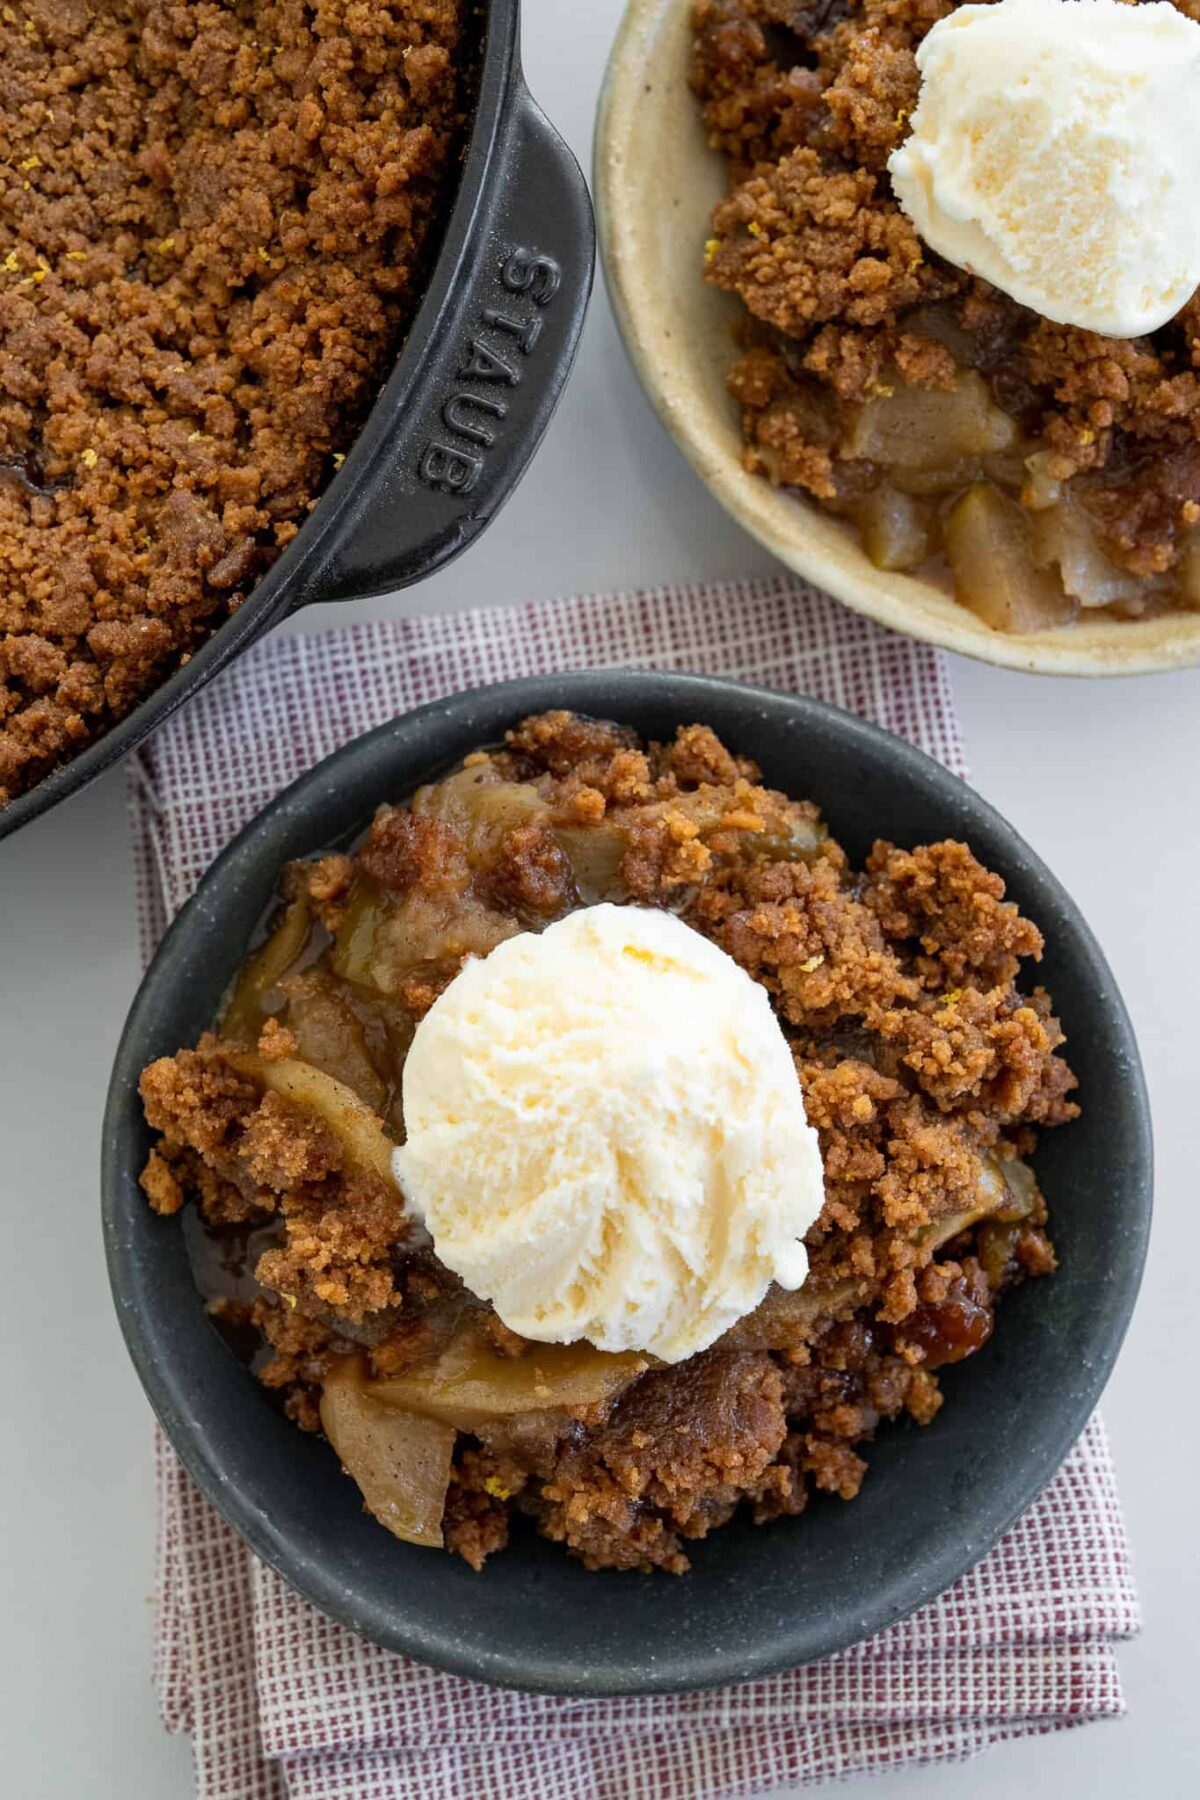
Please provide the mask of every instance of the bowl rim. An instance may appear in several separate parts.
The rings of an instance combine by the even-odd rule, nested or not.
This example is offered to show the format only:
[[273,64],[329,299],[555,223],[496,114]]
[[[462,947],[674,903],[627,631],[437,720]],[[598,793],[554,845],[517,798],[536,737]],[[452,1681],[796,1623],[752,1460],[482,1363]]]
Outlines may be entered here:
[[[814,1661],[871,1635],[933,1600],[988,1552],[1052,1479],[1089,1420],[1121,1347],[1140,1285],[1151,1223],[1153,1156],[1148,1099],[1132,1024],[1102,951],[1081,913],[1048,868],[990,804],[940,764],[901,738],[827,703],[719,678],[624,668],[527,677],[434,700],[349,741],[301,776],[258,812],[217,857],[167,930],[141,982],[120,1037],[106,1103],[101,1158],[102,1223],[109,1276],[122,1335],[146,1394],[175,1451],[208,1500],[254,1552],[320,1611],[377,1644],[471,1679],[534,1692],[595,1697],[711,1688]],[[968,1535],[944,1534],[918,1567],[905,1569],[880,1590],[856,1597],[833,1628],[816,1629],[801,1615],[732,1660],[720,1643],[660,1646],[637,1671],[560,1664],[551,1645],[536,1658],[499,1647],[486,1657],[459,1649],[451,1621],[434,1626],[404,1618],[403,1595],[348,1592],[323,1561],[279,1532],[263,1495],[232,1486],[201,1416],[204,1400],[157,1347],[154,1307],[167,1314],[134,1246],[138,1220],[150,1217],[138,1185],[137,1142],[144,1128],[136,1086],[164,997],[189,979],[188,945],[220,912],[219,898],[248,876],[261,883],[268,863],[273,884],[282,862],[272,834],[281,819],[305,823],[329,798],[338,778],[357,771],[405,792],[446,768],[445,758],[419,761],[424,727],[438,719],[467,726],[480,708],[495,728],[551,704],[611,717],[658,699],[678,708],[679,719],[709,717],[715,701],[751,710],[772,729],[832,733],[867,758],[885,757],[901,780],[915,783],[940,803],[966,812],[1005,852],[1000,864],[1046,889],[1111,1014],[1115,1034],[1110,1054],[1124,1058],[1136,1173],[1128,1185],[1129,1236],[1096,1304],[1094,1334],[1069,1392],[1054,1392],[1052,1415],[1041,1404],[1037,1440],[980,1499]],[[411,772],[391,775],[404,762]]]
[[[829,522],[805,499],[749,473],[705,425],[693,402],[699,384],[655,341],[640,290],[638,234],[630,205],[638,183],[627,178],[623,146],[645,108],[649,83],[657,66],[654,32],[666,15],[686,11],[690,0],[628,0],[606,69],[597,114],[593,150],[593,185],[602,268],[620,336],[654,412],[715,498],[746,532],[792,570],[849,607],[889,629],[987,663],[1027,673],[1096,678],[1170,672],[1200,664],[1200,612],[1169,615],[1154,621],[1089,621],[1086,630],[1100,634],[1100,642],[1083,645],[1079,626],[1058,627],[1024,637],[991,629],[964,607],[938,617],[915,608],[905,594],[936,591],[917,577],[877,571],[847,530],[840,555],[821,543],[808,528],[808,521]],[[686,341],[686,331],[677,329],[663,335]]]

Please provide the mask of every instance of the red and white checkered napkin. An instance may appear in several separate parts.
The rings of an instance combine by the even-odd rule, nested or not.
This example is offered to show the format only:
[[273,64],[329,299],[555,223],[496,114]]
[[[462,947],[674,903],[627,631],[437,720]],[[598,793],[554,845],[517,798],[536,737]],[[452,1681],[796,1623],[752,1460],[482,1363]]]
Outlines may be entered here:
[[[193,1737],[200,1800],[713,1800],[967,1755],[1003,1740],[1120,1714],[1123,1705],[1113,1645],[1139,1629],[1138,1606],[1105,1435],[1094,1419],[1054,1481],[998,1548],[934,1604],[871,1640],[816,1666],[706,1694],[601,1701],[557,1700],[478,1685],[374,1648],[320,1615],[251,1555],[200,1495],[161,1438],[158,1444],[160,1520],[156,1678],[165,1724]],[[348,738],[414,705],[468,686],[580,666],[631,664],[724,674],[832,700],[903,734],[961,773],[964,763],[943,658],[929,649],[884,633],[795,581],[777,580],[576,600],[379,624],[264,643],[162,728],[133,764],[133,820],[146,951],[230,835],[284,784]]]

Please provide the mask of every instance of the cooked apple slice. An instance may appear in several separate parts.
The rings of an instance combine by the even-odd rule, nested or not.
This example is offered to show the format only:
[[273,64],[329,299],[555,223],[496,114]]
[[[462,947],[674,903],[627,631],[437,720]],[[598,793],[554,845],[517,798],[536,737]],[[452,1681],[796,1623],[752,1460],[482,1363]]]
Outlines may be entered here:
[[534,1346],[518,1357],[501,1357],[472,1332],[461,1333],[436,1360],[371,1383],[370,1393],[381,1404],[416,1413],[471,1431],[489,1422],[523,1413],[565,1410],[596,1405],[611,1400],[634,1379],[652,1366],[652,1359],[636,1353],[607,1354],[587,1344]]
[[868,1283],[848,1279],[820,1289],[807,1283],[798,1290],[788,1290],[772,1285],[757,1309],[733,1326],[720,1340],[723,1347],[750,1350],[785,1350],[794,1348],[806,1341],[816,1320],[845,1310],[847,1317],[865,1298]]
[[1016,1223],[1028,1217],[1034,1208],[1038,1197],[1037,1182],[1032,1170],[1018,1158],[987,1156],[982,1161],[977,1204],[934,1221],[920,1233],[922,1247],[936,1250],[973,1225],[985,1219],[991,1219],[1006,1225]]
[[1011,633],[1028,633],[1067,623],[1074,616],[1075,606],[1053,574],[1034,565],[1030,521],[1022,507],[988,483],[973,486],[951,509],[945,524],[945,551],[954,578],[957,598],[995,629]]
[[302,894],[286,907],[281,922],[263,944],[244,964],[220,1021],[219,1035],[225,1039],[255,1044],[267,1016],[264,1001],[271,990],[276,987],[305,950],[312,924],[311,908],[307,894]]
[[619,875],[620,864],[629,846],[628,833],[605,823],[590,827],[555,826],[553,836],[568,859],[580,897],[586,906],[622,895],[623,890]]
[[817,860],[828,837],[828,828],[824,822],[797,814],[779,824],[779,828],[770,828],[753,836],[746,847],[747,853],[758,861],[799,861],[811,863]]
[[1066,477],[1062,472],[1065,459],[1050,451],[1042,450],[1031,453],[1025,460],[1025,472],[1021,494],[1022,504],[1035,513],[1056,505],[1060,499]]
[[372,986],[371,972],[374,959],[376,934],[387,912],[387,904],[378,885],[360,872],[355,878],[345,904],[331,950],[330,965],[335,976],[365,987]]
[[349,1164],[392,1183],[392,1158],[395,1147],[377,1114],[347,1085],[321,1070],[294,1058],[271,1062],[258,1054],[229,1051],[226,1059],[236,1070],[286,1101],[314,1113],[339,1141]]
[[375,1400],[364,1383],[359,1358],[344,1358],[325,1381],[320,1406],[321,1423],[344,1468],[355,1481],[371,1514],[397,1537],[412,1544],[438,1548],[443,1546],[442,1522],[457,1434],[454,1427],[429,1417],[414,1416]]
[[354,884],[334,944],[330,965],[337,976],[384,995],[394,995],[412,970],[448,963],[470,955],[483,956],[520,930],[517,920],[490,907],[472,893],[434,894],[418,888],[402,898],[388,897],[375,883],[360,877]]
[[1138,599],[1146,584],[1113,563],[1105,553],[1084,510],[1067,496],[1033,515],[1032,548],[1035,562],[1042,568],[1057,567],[1064,590],[1084,607],[1102,607]]
[[885,570],[913,570],[929,555],[929,538],[919,503],[914,497],[900,492],[889,484],[883,482],[858,504],[856,516],[868,556],[877,568]]
[[965,458],[979,458],[1011,449],[1018,442],[1018,428],[1013,419],[994,404],[984,379],[975,371],[961,372],[952,391],[895,384],[891,391],[867,401],[856,414],[840,449],[845,458],[870,460],[892,468],[931,470],[951,468]]
[[489,762],[466,767],[437,783],[419,790],[411,803],[415,816],[433,818],[461,836],[472,867],[488,866],[502,837],[510,830],[545,819],[547,807],[533,784],[506,781]]
[[288,982],[286,1023],[296,1040],[299,1060],[320,1070],[347,1086],[381,1116],[387,1100],[387,1088],[368,1052],[365,1028],[336,982],[319,972]]

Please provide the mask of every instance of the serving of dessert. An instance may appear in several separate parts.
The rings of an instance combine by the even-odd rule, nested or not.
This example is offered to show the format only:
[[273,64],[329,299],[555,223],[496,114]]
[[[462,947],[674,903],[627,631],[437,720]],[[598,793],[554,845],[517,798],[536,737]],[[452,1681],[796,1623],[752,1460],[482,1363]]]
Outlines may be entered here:
[[1018,983],[1043,941],[965,844],[947,841],[906,850],[881,840],[855,870],[812,804],[772,790],[703,724],[653,744],[620,726],[568,713],[536,714],[400,805],[383,807],[355,847],[287,865],[277,913],[200,1043],[145,1068],[141,1096],[155,1140],[142,1185],[159,1214],[183,1213],[197,1279],[215,1322],[301,1428],[324,1431],[376,1519],[408,1542],[450,1547],[478,1568],[522,1514],[591,1567],[683,1570],[687,1545],[745,1509],[759,1522],[801,1513],[814,1491],[853,1498],[867,1469],[860,1450],[884,1419],[932,1420],[940,1403],[937,1372],[988,1342],[998,1299],[1017,1281],[1054,1270],[1045,1204],[1030,1164],[1036,1132],[1076,1116],[1049,995]]
[[169,8],[144,0],[36,0],[0,13],[0,804],[26,791],[129,714],[228,618],[299,529],[352,442],[391,365],[415,307],[462,144],[468,13],[465,0],[383,0],[367,9],[342,0],[186,0]]
[[853,523],[873,564],[945,586],[991,628],[1008,633],[1048,632],[1080,616],[1136,620],[1200,608],[1200,221],[1193,190],[1200,129],[1192,96],[1200,76],[1200,32],[1189,0],[1126,5],[1116,0],[1001,0],[978,6],[943,0],[694,0],[692,82],[710,144],[729,157],[730,191],[717,207],[703,258],[703,279],[744,303],[741,352],[728,377],[742,414],[747,469]]

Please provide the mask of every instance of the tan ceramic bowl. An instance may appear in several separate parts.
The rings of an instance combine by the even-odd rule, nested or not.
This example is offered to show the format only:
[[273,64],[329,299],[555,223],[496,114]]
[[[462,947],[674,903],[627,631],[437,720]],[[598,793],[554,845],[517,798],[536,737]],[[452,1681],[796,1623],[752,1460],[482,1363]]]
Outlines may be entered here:
[[1060,675],[1105,676],[1161,671],[1200,663],[1200,613],[1140,621],[1094,619],[1028,636],[999,634],[925,580],[875,569],[847,527],[742,468],[738,409],[726,392],[725,377],[733,354],[730,333],[741,303],[703,284],[700,273],[711,209],[725,189],[725,159],[708,147],[696,103],[688,87],[691,0],[630,0],[610,64],[598,122],[594,179],[608,286],[626,346],[658,414],[712,492],[741,525],[785,564],[853,609],[898,632],[1013,669]]

